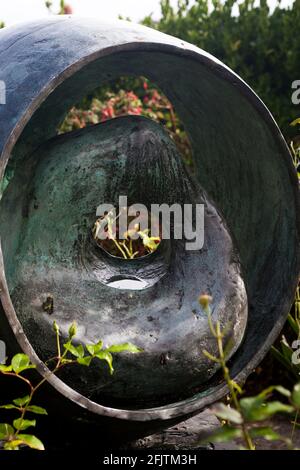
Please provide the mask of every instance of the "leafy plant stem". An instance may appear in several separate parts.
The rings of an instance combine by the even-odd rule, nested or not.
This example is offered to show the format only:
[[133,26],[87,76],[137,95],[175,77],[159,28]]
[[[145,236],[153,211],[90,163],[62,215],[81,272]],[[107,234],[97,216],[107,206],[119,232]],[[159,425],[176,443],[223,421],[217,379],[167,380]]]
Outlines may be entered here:
[[[223,335],[221,331],[220,321],[216,321],[216,327],[214,327],[212,320],[211,313],[211,309],[209,305],[207,309],[208,322],[210,330],[212,334],[216,338],[218,347],[219,357],[219,363],[222,369],[224,379],[227,385],[234,405],[237,411],[243,416],[243,415],[234,385],[234,383],[230,376],[229,370],[226,364],[226,360],[224,352],[223,343]],[[246,423],[243,421],[241,424],[241,428],[243,436],[246,446],[248,450],[256,450],[248,431]]]

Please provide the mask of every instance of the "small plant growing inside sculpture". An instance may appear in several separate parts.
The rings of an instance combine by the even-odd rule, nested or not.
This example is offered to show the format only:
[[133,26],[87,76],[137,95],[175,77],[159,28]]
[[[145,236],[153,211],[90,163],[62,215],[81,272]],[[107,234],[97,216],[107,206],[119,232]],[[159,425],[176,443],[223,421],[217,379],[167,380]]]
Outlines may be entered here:
[[[274,385],[267,388],[256,396],[240,398],[243,393],[243,389],[231,378],[229,369],[227,365],[227,359],[226,348],[223,343],[226,335],[222,329],[219,321],[213,322],[211,306],[212,298],[208,295],[204,294],[199,297],[199,302],[203,310],[207,316],[209,328],[212,335],[216,340],[218,348],[218,356],[213,355],[209,352],[203,349],[203,354],[213,362],[220,365],[224,379],[228,387],[230,403],[226,405],[225,403],[218,403],[212,407],[212,412],[222,421],[222,427],[217,431],[206,438],[205,442],[226,442],[235,439],[243,440],[246,449],[251,450],[255,450],[255,445],[253,439],[258,437],[263,438],[269,441],[278,440],[283,441],[289,449],[293,448],[293,440],[295,428],[298,425],[297,420],[300,408],[300,383],[297,383],[291,391],[281,386]],[[294,414],[295,418],[292,422],[292,428],[290,438],[283,437],[272,429],[273,428],[263,423],[277,413],[283,413]],[[275,401],[269,400],[274,392],[276,392],[285,398],[287,404],[277,400]]]
[[[108,253],[114,256],[126,259],[133,259],[143,257],[156,251],[161,242],[161,236],[151,236],[151,229],[147,228],[142,230],[139,223],[133,225],[133,227],[126,230],[121,237],[119,231],[118,221],[120,214],[115,217],[113,213],[110,212],[101,218],[98,218],[95,223],[92,231],[93,237],[97,244],[105,250]],[[135,217],[128,216],[128,227],[130,227],[135,218]],[[159,223],[157,221],[157,229],[160,233]],[[152,225],[149,219],[147,226]]]
[[[298,134],[290,143],[290,145],[292,154],[293,162],[296,168],[299,178],[300,170],[300,138]],[[296,118],[291,124],[292,127],[299,126],[300,128],[300,118]]]
[[113,374],[113,358],[112,354],[124,352],[137,353],[143,350],[130,343],[126,343],[103,348],[103,342],[99,341],[93,344],[86,344],[84,348],[83,344],[75,345],[73,341],[76,334],[76,323],[73,323],[69,328],[67,340],[62,346],[60,340],[60,332],[59,327],[55,321],[53,327],[56,337],[57,351],[57,355],[46,362],[48,366],[53,365],[48,374],[35,384],[23,373],[36,367],[30,360],[26,354],[16,354],[12,359],[10,364],[0,365],[0,373],[7,376],[12,376],[26,384],[28,387],[28,394],[19,398],[13,399],[11,403],[5,404],[0,407],[2,409],[15,411],[19,416],[10,423],[0,423],[0,449],[5,450],[19,450],[20,448],[27,447],[37,450],[44,450],[44,446],[40,439],[33,435],[23,431],[36,426],[36,419],[32,419],[32,415],[47,415],[46,409],[33,403],[36,393],[45,382],[50,375],[55,374],[65,366],[77,364],[87,366],[94,360],[106,361],[108,365],[110,373]]

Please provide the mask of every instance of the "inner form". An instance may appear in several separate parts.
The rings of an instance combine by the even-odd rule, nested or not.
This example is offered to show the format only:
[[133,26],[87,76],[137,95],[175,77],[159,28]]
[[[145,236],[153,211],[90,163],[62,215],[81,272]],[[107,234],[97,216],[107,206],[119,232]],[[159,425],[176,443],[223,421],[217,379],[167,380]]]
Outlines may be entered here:
[[[162,126],[148,119],[135,116],[128,116],[56,137],[45,143],[19,163],[14,176],[14,183],[8,186],[1,202],[0,223],[4,230],[13,206],[24,213],[22,224],[16,227],[14,238],[18,243],[9,277],[11,298],[26,334],[39,356],[44,360],[55,355],[55,340],[52,325],[54,320],[59,324],[63,340],[71,323],[76,320],[78,327],[77,341],[85,344],[102,340],[105,346],[131,342],[145,351],[136,355],[125,353],[114,357],[114,374],[110,376],[107,366],[99,362],[90,366],[65,369],[60,376],[71,386],[86,396],[102,404],[133,407],[154,406],[189,396],[216,373],[217,367],[201,353],[204,348],[217,355],[215,340],[210,335],[206,317],[196,300],[200,293],[209,293],[213,299],[213,319],[219,319],[223,327],[230,325],[232,344],[230,356],[238,349],[243,337],[247,320],[247,298],[237,255],[224,220],[203,190],[187,171],[174,144]],[[205,238],[202,250],[186,251],[186,239],[163,240],[160,247],[149,256],[128,262],[110,256],[94,244],[90,236],[98,205],[107,201],[117,207],[119,195],[127,195],[129,204],[138,202],[150,208],[151,204],[203,204],[205,213]],[[44,309],[45,299],[53,298],[53,308],[50,313]]]

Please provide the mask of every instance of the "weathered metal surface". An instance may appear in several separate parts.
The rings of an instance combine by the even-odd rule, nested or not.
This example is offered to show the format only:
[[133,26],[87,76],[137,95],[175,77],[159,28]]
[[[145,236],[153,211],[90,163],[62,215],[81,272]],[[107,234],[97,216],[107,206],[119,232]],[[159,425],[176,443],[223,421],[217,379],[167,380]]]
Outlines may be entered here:
[[[145,350],[140,355],[123,354],[115,358],[115,373],[110,377],[107,366],[101,367],[97,361],[89,367],[70,368],[62,377],[76,390],[102,404],[137,407],[163,405],[192,395],[196,387],[205,382],[216,372],[216,366],[202,354],[204,348],[217,355],[217,345],[209,330],[207,318],[197,301],[200,292],[210,292],[213,298],[213,319],[219,318],[223,327],[230,325],[230,334],[233,345],[231,355],[237,350],[245,331],[247,316],[247,297],[238,262],[229,234],[222,219],[201,189],[188,175],[174,144],[160,125],[141,117],[124,117],[53,139],[19,162],[12,181],[3,196],[0,224],[3,234],[10,234],[10,240],[19,247],[7,275],[13,303],[19,319],[30,342],[40,357],[45,360],[55,355],[56,342],[52,326],[54,319],[60,326],[62,336],[67,339],[69,325],[76,320],[78,327],[77,339],[84,344],[102,340],[106,346],[131,342]],[[128,204],[138,202],[150,208],[150,204],[205,204],[205,243],[201,250],[185,251],[186,240],[164,240],[159,250],[147,258],[130,261],[112,259],[90,241],[98,204],[108,201],[117,207],[119,195],[128,195]],[[141,290],[124,290],[110,287],[111,279],[138,279],[146,287]],[[7,224],[11,211],[17,208],[25,215],[20,231],[11,233]],[[43,303],[50,294],[53,299],[53,314],[43,310]]]
[[[35,149],[56,134],[56,129],[70,106],[105,81],[124,75],[143,75],[156,82],[173,103],[190,136],[197,166],[198,181],[220,210],[233,237],[240,258],[243,277],[247,288],[249,316],[244,342],[232,359],[232,372],[235,378],[242,381],[258,363],[280,331],[291,303],[299,272],[299,208],[297,180],[286,144],[271,116],[259,99],[244,82],[225,66],[205,52],[181,41],[143,27],[121,22],[114,24],[100,24],[96,21],[62,17],[0,30],[0,79],[7,83],[7,104],[0,107],[0,123],[1,171],[3,175],[9,157],[16,168],[22,168],[22,164]],[[203,391],[181,401],[154,408],[131,410],[105,407],[80,395],[59,379],[53,377],[48,380],[59,392],[93,413],[136,422],[176,418],[197,411],[224,395],[226,388],[217,377],[208,381]],[[4,267],[12,280],[19,248],[20,238],[11,234],[21,234],[24,217],[21,200],[27,192],[20,181],[19,200],[14,209],[14,216],[5,220],[5,230],[1,230],[4,265],[1,270],[1,302],[6,315],[2,317],[1,322],[8,320],[20,346],[37,361],[41,372],[45,370],[23,332],[9,295],[8,288],[13,292],[13,286],[6,286]]]

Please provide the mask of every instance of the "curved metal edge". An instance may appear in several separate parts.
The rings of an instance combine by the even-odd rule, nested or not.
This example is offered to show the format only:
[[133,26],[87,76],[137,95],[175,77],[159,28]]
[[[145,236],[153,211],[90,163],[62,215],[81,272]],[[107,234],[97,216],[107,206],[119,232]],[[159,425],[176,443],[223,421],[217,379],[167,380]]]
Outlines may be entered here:
[[[109,47],[93,53],[72,64],[46,85],[27,109],[18,123],[11,133],[3,148],[1,169],[4,170],[12,150],[26,125],[41,103],[45,101],[51,92],[65,80],[93,61],[111,54],[127,51],[158,51],[190,58],[204,65],[239,89],[240,93],[245,96],[258,111],[268,126],[272,134],[279,145],[286,161],[295,198],[295,204],[297,211],[297,229],[300,234],[300,205],[298,183],[296,173],[293,167],[289,149],[273,117],[262,101],[256,94],[238,75],[212,56],[191,45],[189,50],[173,45],[167,45],[162,43],[138,42],[134,42],[125,44]],[[136,410],[125,410],[106,407],[92,401],[75,391],[54,375],[50,375],[47,380],[57,391],[86,410],[99,415],[126,420],[143,422],[155,420],[167,420],[189,414],[193,414],[210,405],[228,393],[227,385],[221,385],[212,393],[204,397],[199,394],[189,399],[161,407]],[[28,354],[42,376],[47,376],[50,372],[39,358],[30,344],[18,319],[10,297],[6,281],[1,246],[0,242],[0,298],[9,323],[22,350]],[[239,383],[243,383],[247,377],[264,357],[269,348],[264,345],[254,355],[252,359],[234,379]],[[269,335],[270,342],[274,342],[284,325],[286,318],[282,317],[274,326]],[[291,287],[290,295],[282,308],[288,313],[293,301],[295,291],[298,283]],[[297,269],[298,275],[300,271],[300,260],[298,257]],[[182,42],[182,45],[190,45]]]

